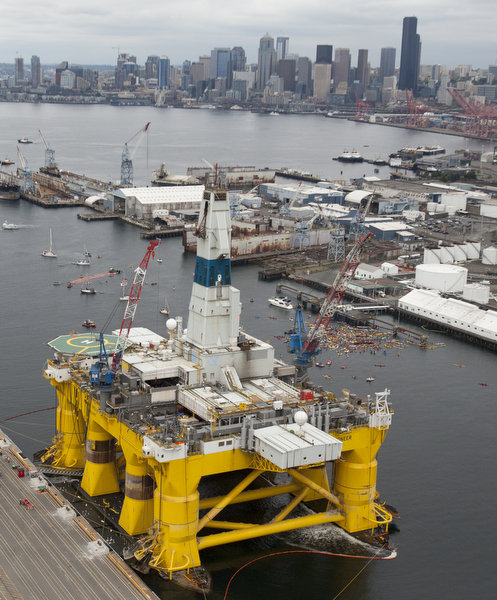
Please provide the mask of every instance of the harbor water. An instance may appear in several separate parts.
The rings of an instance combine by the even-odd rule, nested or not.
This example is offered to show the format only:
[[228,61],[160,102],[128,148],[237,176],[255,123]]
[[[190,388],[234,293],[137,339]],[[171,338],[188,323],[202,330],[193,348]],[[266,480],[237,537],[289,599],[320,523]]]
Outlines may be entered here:
[[[394,524],[390,541],[398,558],[388,561],[338,557],[329,553],[361,555],[362,546],[330,525],[211,549],[201,556],[213,576],[213,600],[225,598],[232,600],[299,600],[303,598],[352,600],[489,599],[495,597],[494,563],[497,550],[493,504],[497,494],[495,425],[497,421],[495,353],[454,339],[435,331],[425,331],[405,322],[404,326],[429,335],[429,350],[413,344],[397,349],[382,341],[376,355],[367,350],[347,353],[326,348],[319,361],[333,360],[331,366],[311,368],[311,380],[338,395],[346,388],[360,397],[389,388],[395,413],[392,426],[378,456],[378,489],[383,500],[397,508],[402,518]],[[238,111],[187,110],[137,108],[1,104],[0,155],[15,157],[16,139],[26,136],[35,142],[21,149],[33,171],[43,165],[44,146],[38,134],[39,128],[54,150],[59,168],[105,180],[118,180],[122,145],[150,120],[150,133],[134,156],[135,183],[149,185],[150,171],[164,161],[172,174],[184,174],[188,166],[201,166],[203,158],[213,164],[290,167],[337,180],[373,173],[373,165],[342,165],[331,160],[345,149],[355,149],[368,158],[384,157],[405,145],[443,145],[449,153],[460,147],[481,150],[481,142],[312,116],[264,116]],[[54,433],[56,394],[42,374],[45,362],[52,354],[45,342],[81,327],[86,318],[96,322],[98,332],[117,308],[106,328],[108,332],[120,326],[126,304],[119,301],[121,276],[94,278],[95,295],[81,295],[79,284],[67,289],[67,281],[120,268],[129,280],[148,247],[136,228],[119,221],[86,223],[76,218],[82,208],[46,210],[22,201],[0,201],[0,219],[19,224],[19,231],[0,231],[1,299],[1,426],[28,455],[49,444]],[[134,324],[165,333],[165,317],[159,312],[167,301],[173,316],[183,316],[185,326],[195,258],[184,253],[179,237],[163,240],[149,268]],[[233,268],[233,284],[242,291],[242,326],[253,335],[271,342],[284,360],[289,356],[283,335],[290,325],[291,313],[268,305],[267,298],[275,293],[275,284],[257,280],[257,265]],[[161,598],[183,600],[198,597],[152,575],[145,579]],[[247,523],[259,518],[257,513],[272,508],[262,504],[245,507]],[[48,248],[50,228],[58,255],[54,260],[40,256]],[[85,247],[93,254],[91,267],[75,266]],[[389,167],[383,167],[380,176],[388,177]]]

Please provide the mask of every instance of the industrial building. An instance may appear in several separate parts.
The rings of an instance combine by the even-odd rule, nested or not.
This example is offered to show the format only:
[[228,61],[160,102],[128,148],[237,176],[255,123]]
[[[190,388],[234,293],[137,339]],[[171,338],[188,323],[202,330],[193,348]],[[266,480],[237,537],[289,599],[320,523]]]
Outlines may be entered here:
[[191,186],[122,188],[114,192],[114,210],[120,210],[128,217],[135,217],[141,219],[149,220],[159,217],[166,217],[173,213],[179,215],[193,215],[198,213],[205,189],[203,185],[189,185]]

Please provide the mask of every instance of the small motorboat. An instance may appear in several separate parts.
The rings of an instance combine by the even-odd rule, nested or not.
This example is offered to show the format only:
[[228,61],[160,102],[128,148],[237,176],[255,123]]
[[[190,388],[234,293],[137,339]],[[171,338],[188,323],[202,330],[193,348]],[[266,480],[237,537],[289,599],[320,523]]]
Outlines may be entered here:
[[276,307],[281,308],[288,310],[292,310],[293,306],[287,297],[271,297],[267,300],[271,305]]
[[60,286],[61,284],[61,282],[57,281],[52,285],[56,286]]
[[159,258],[158,260],[157,258],[157,263],[159,263],[159,264],[163,262],[163,260]]
[[91,320],[87,319],[82,324],[83,327],[90,328],[96,327],[96,323]]
[[26,137],[23,137],[18,139],[18,143],[29,144],[34,143]]
[[13,223],[10,223],[6,221],[2,224],[2,228],[5,230],[18,230],[19,228],[19,226]]
[[321,367],[319,368],[325,367],[325,364],[318,362],[316,362],[315,365],[317,367]]
[[331,365],[332,364],[332,360],[330,359],[329,358],[326,362],[327,365]]
[[488,386],[490,385],[487,383],[479,383],[479,385],[487,387]]
[[370,376],[365,380],[368,382],[373,382],[375,379],[371,376]]
[[70,281],[67,285],[67,288],[72,288],[73,286],[73,285]]
[[6,158],[1,161],[1,164],[4,165],[10,165],[15,164],[15,162],[6,157]]

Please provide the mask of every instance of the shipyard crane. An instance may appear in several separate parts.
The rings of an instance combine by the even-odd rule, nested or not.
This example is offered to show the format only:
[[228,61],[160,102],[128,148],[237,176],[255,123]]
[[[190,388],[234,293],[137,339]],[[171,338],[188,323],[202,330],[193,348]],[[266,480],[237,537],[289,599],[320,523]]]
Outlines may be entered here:
[[366,229],[365,220],[369,211],[375,192],[375,190],[373,190],[364,208],[364,210],[359,212],[352,220],[349,235],[349,239],[354,237],[356,241],[360,238],[366,233]]
[[106,385],[110,385],[114,379],[122,362],[122,355],[125,349],[135,314],[150,260],[154,255],[154,251],[157,245],[161,244],[160,240],[153,240],[148,247],[144,257],[136,270],[127,303],[119,334],[117,338],[110,367],[106,350],[104,336],[102,331],[99,338],[100,344],[99,356],[97,361],[90,370],[90,379],[92,383],[100,383]]
[[[135,154],[140,145],[145,133],[147,133],[150,123],[149,122],[127,142],[125,143],[122,155],[121,170],[121,185],[133,185],[133,166],[132,161]],[[131,152],[129,151],[128,144],[133,141],[137,136],[138,138]]]
[[57,165],[55,161],[55,151],[51,148],[42,134],[41,130],[38,130],[46,149],[45,152],[45,169],[48,170],[53,171],[57,169]]
[[19,147],[17,147],[18,156],[22,167],[19,171],[20,177],[20,186],[21,192],[28,193],[34,193],[34,189],[33,174],[31,170],[28,166],[26,160],[21,153]]
[[[328,294],[323,303],[320,311],[314,323],[311,327],[304,341],[301,345],[297,339],[298,333],[291,334],[291,346],[297,353],[296,364],[299,370],[298,378],[301,383],[306,378],[307,368],[312,364],[312,358],[321,352],[320,344],[346,291],[347,286],[352,279],[359,263],[362,252],[366,243],[373,234],[369,231],[359,239],[352,248],[343,263],[335,278],[334,282]],[[299,319],[298,313],[295,322]]]

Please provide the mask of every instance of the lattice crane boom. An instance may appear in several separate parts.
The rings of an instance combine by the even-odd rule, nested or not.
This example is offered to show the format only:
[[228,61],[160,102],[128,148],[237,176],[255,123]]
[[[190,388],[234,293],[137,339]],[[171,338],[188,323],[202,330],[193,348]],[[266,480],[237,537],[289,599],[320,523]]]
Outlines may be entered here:
[[117,338],[112,360],[112,370],[115,374],[120,366],[122,361],[122,357],[132,325],[143,284],[150,260],[154,253],[155,247],[161,243],[159,240],[153,240],[150,244],[139,266],[135,271],[134,278],[118,338]]
[[373,235],[370,231],[358,240],[349,253],[343,263],[327,296],[316,319],[309,332],[303,346],[302,353],[303,356],[313,356],[319,352],[319,346],[322,339],[325,334],[338,306],[342,299],[348,284],[352,279],[359,263],[364,246],[367,240]]

